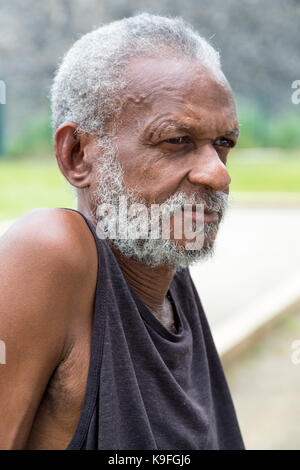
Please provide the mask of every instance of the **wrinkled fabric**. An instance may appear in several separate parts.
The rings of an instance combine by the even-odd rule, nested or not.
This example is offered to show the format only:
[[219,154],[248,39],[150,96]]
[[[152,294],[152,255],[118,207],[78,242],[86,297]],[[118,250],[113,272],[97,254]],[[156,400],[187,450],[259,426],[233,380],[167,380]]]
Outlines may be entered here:
[[173,305],[176,333],[169,332],[149,309],[144,305],[125,279],[114,255],[107,242],[98,238],[91,222],[82,214],[95,240],[98,254],[98,275],[95,297],[91,355],[88,378],[83,407],[75,433],[67,449],[146,450],[245,449],[229,390],[202,306],[188,269],[176,273],[168,291],[168,295]]

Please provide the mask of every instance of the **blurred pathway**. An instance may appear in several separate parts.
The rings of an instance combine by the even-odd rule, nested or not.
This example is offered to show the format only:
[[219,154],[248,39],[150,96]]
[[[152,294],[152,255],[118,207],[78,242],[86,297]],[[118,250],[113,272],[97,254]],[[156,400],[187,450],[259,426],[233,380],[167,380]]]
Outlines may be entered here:
[[300,310],[296,310],[283,318],[279,323],[244,354],[239,356],[238,360],[225,366],[225,372],[233,399],[245,444],[247,449],[294,450],[300,450],[300,428],[299,424],[300,418],[300,355],[293,343],[300,340]]
[[230,208],[218,233],[214,258],[191,268],[191,273],[201,298],[208,319],[213,329],[222,326],[241,312],[249,310],[264,298],[274,299],[283,288],[285,295],[290,286],[295,291],[298,287],[300,297],[300,208]]

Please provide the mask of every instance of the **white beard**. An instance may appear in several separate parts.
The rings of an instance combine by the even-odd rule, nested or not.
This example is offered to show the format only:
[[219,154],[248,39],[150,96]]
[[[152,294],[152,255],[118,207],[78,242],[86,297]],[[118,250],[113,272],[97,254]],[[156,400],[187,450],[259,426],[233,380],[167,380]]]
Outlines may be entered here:
[[[223,217],[228,204],[228,195],[221,191],[201,193],[197,192],[189,196],[181,191],[172,195],[162,203],[164,216],[172,215],[176,209],[182,208],[184,204],[204,204],[208,209],[217,211],[219,215],[219,223],[204,223],[204,244],[199,250],[189,250],[175,240],[160,238],[156,239],[152,238],[107,238],[109,242],[126,257],[150,266],[169,265],[179,270],[199,261],[208,259],[213,255],[215,238],[218,230],[219,224]],[[97,225],[97,231],[107,232],[107,223],[98,214],[100,205],[104,203],[112,205],[117,209],[114,213],[118,214],[119,198],[125,196],[128,204],[142,203],[148,208],[148,217],[145,223],[150,219],[150,205],[142,198],[137,190],[133,188],[127,188],[124,183],[122,167],[116,158],[116,150],[112,147],[111,139],[100,140],[101,154],[97,168],[97,189],[90,196],[93,209],[93,218]],[[128,232],[134,233],[136,222],[128,216],[127,221]],[[118,215],[109,218],[109,224],[116,226]]]

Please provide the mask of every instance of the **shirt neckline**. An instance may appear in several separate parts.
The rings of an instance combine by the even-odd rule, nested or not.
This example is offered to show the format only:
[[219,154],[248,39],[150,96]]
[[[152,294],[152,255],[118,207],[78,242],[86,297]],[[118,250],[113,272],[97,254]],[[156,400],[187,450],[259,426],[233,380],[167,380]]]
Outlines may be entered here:
[[165,338],[173,342],[177,342],[183,339],[184,335],[184,331],[182,314],[181,310],[178,305],[175,301],[174,296],[172,291],[173,289],[172,282],[166,295],[170,298],[173,308],[174,316],[174,320],[176,328],[176,332],[174,333],[168,330],[160,321],[151,311],[141,300],[138,295],[133,289],[130,285],[125,279],[134,299],[140,313],[146,323],[151,327],[158,333]]

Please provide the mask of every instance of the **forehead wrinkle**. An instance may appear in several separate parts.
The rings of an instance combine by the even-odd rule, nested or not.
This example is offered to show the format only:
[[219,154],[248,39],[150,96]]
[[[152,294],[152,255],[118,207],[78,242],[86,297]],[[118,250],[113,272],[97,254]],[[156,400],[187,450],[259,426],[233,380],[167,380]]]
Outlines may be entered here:
[[183,101],[183,97],[181,96],[178,84],[173,86],[168,83],[163,86],[159,83],[151,82],[141,89],[135,90],[134,89],[128,90],[126,98],[126,103],[131,103],[134,105],[151,105],[155,104],[162,99],[169,99],[171,93],[173,101]]
[[[170,69],[165,70],[161,70],[158,76],[153,70],[153,66],[147,74],[147,69],[131,69],[132,63],[127,69],[127,85],[125,93],[126,95],[125,99],[126,105],[130,104],[139,106],[144,105],[148,107],[156,104],[163,99],[170,99],[170,95],[173,102],[176,103],[180,102],[185,103],[186,96],[195,86],[195,82],[198,76],[197,85],[203,85],[203,79],[207,78],[205,72],[206,69],[197,63],[197,71],[187,76],[186,74],[188,65],[182,70],[177,62],[175,70],[172,69],[173,63]],[[200,79],[199,78],[199,69],[201,70]]]
[[[177,87],[168,85],[164,87],[156,87],[156,88],[149,83],[147,88],[143,87],[142,89],[134,90],[132,89],[126,93],[126,103],[123,109],[120,121],[121,121],[125,124],[133,125],[144,133],[145,126],[145,122],[150,115],[152,122],[155,115],[157,117],[158,111],[161,115],[161,107],[162,99],[165,99],[174,106],[185,103],[181,96],[177,94]],[[159,110],[157,109],[157,105],[159,105]],[[157,121],[156,117],[155,121]]]
[[[127,92],[126,101],[135,105],[144,105],[157,107],[157,105],[161,106],[162,101],[167,101],[169,105],[178,106],[182,105],[186,108],[185,112],[196,116],[199,110],[203,109],[204,112],[206,108],[211,107],[211,103],[215,103],[216,98],[214,94],[207,93],[205,89],[202,90],[204,84],[198,81],[197,83],[192,81],[189,83],[181,82],[178,80],[173,85],[160,78],[155,79],[150,82],[148,78],[146,78],[144,83],[139,83],[134,90],[134,87],[129,87]],[[221,108],[226,108],[234,103],[233,98],[230,94],[222,93],[222,96],[218,95],[218,106]],[[195,87],[197,86],[201,88],[201,93],[204,93],[200,104],[194,103],[193,94],[195,98]],[[220,87],[220,89],[225,90],[225,87]],[[212,82],[212,86],[217,85]],[[197,93],[199,99],[199,89]]]
[[[221,84],[214,80],[202,70],[186,77],[186,70],[181,70],[180,75],[178,68],[174,74],[168,69],[158,76],[150,70],[148,75],[143,68],[127,70],[129,80],[126,92],[126,104],[123,109],[123,117],[125,125],[135,126],[144,136],[148,132],[153,133],[157,130],[171,131],[177,129],[181,131],[193,130],[193,132],[203,133],[204,128],[215,127],[212,122],[207,123],[207,112],[211,112],[213,107],[218,114],[217,106],[221,108],[221,114],[234,103],[231,97],[218,95],[218,105],[216,106],[215,90],[228,91],[226,82]],[[213,86],[211,93],[207,93],[205,87]],[[236,127],[232,121],[226,127]],[[203,99],[199,100],[202,89],[204,94]],[[163,108],[168,109],[167,113],[162,114]],[[208,78],[205,85],[201,78]],[[224,133],[226,126],[222,125]],[[174,80],[170,80],[170,73]],[[152,122],[148,124],[149,117]],[[202,125],[204,119],[206,126]]]

